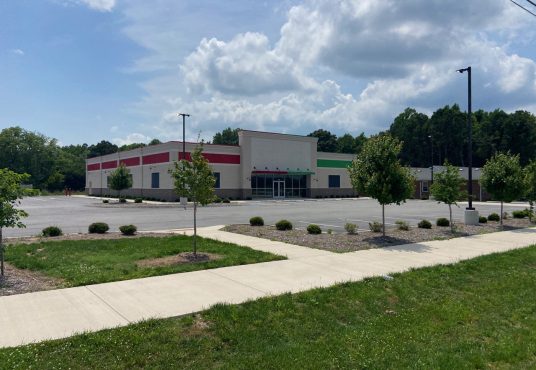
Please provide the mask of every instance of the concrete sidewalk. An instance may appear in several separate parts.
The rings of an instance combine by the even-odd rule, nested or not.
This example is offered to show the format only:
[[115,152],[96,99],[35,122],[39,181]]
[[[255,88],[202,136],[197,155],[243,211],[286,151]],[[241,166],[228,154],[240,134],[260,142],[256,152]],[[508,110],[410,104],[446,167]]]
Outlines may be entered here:
[[83,331],[93,331],[127,325],[143,319],[172,317],[206,309],[217,303],[238,303],[257,298],[289,292],[297,292],[347,281],[357,281],[363,278],[400,272],[413,268],[456,262],[482,255],[524,247],[536,243],[536,228],[502,232],[442,241],[435,241],[339,254],[246,236],[219,231],[219,227],[199,228],[199,235],[287,256],[288,260],[230,267],[64,289],[0,297],[0,347],[7,347],[45,340],[67,337]]

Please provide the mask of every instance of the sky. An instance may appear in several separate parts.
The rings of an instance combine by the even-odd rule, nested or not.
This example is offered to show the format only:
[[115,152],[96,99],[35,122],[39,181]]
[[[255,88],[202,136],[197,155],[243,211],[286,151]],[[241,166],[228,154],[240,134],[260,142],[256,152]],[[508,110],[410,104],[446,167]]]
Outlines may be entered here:
[[[18,126],[58,139],[62,145],[97,142],[105,139],[119,145],[135,142],[178,140],[182,139],[182,121],[176,113],[187,113],[187,140],[208,139],[226,127],[299,134],[323,128],[339,135],[345,133],[369,135],[387,129],[395,117],[408,106],[428,114],[445,105],[457,103],[465,111],[467,107],[467,75],[456,74],[456,69],[473,66],[473,109],[527,110],[536,113],[536,18],[507,0],[280,0],[150,0],[2,0],[0,4],[0,128]],[[536,13],[536,8],[524,0],[517,1]]]

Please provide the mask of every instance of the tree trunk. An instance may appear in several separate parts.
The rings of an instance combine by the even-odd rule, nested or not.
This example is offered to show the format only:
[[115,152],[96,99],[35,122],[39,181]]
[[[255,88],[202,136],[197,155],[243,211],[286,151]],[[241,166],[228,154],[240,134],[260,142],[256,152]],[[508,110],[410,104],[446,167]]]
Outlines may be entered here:
[[385,228],[385,215],[384,206],[382,203],[382,223],[383,237],[387,236],[386,235]]
[[452,217],[452,211],[451,204],[447,205],[449,206],[449,217],[450,221],[451,233],[454,233],[454,227]]
[[197,207],[197,203],[198,202],[194,201],[194,227],[193,246],[193,253],[195,257],[197,254],[197,247],[196,242],[197,232],[196,217]]
[[501,201],[500,214],[500,225],[502,229],[503,223],[503,201]]
[[2,229],[0,226],[0,277],[3,277],[4,275],[4,249],[2,233]]
[[533,201],[529,201],[529,205],[530,205],[529,209],[529,213],[528,218],[529,216],[529,222],[532,222],[532,218],[534,210],[534,205]]

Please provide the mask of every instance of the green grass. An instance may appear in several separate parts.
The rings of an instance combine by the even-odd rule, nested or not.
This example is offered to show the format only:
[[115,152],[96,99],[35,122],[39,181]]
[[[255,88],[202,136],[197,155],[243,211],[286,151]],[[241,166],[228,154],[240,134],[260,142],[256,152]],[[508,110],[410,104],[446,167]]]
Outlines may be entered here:
[[313,369],[348,368],[388,369],[392,368],[433,369],[459,369],[478,368],[523,369],[536,367],[536,246],[525,249],[483,257],[453,265],[427,268],[394,275],[394,279],[388,281],[378,278],[290,295],[268,298],[233,306],[219,305],[199,314],[164,320],[153,320],[121,328],[10,349],[0,350],[0,368],[124,368],[220,368],[309,368]]
[[137,267],[136,262],[140,260],[156,258],[174,255],[183,252],[192,252],[192,238],[187,236],[127,238],[114,240],[96,240],[44,242],[26,245],[20,245],[6,247],[6,260],[18,268],[27,269],[41,272],[46,275],[62,279],[67,286],[76,286],[168,274],[215,268],[226,266],[247,264],[277,260],[286,258],[268,253],[210,239],[198,238],[198,253],[204,252],[217,254],[223,257],[217,260],[158,267]]

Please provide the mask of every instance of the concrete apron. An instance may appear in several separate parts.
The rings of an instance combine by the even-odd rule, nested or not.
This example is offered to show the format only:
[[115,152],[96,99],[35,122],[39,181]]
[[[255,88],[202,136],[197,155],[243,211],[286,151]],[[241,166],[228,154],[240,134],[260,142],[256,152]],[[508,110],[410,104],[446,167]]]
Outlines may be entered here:
[[[121,326],[151,318],[167,318],[201,311],[217,303],[237,304],[253,299],[290,292],[294,293],[314,288],[325,287],[340,283],[405,271],[413,268],[452,263],[482,255],[524,247],[536,243],[536,228],[502,232],[447,240],[411,244],[339,254],[220,231],[221,226],[197,229],[199,235],[288,256],[288,260],[229,267],[71,288],[0,297],[0,347],[14,346],[51,339],[65,338],[86,331],[94,331]],[[176,230],[176,232],[190,234],[192,230]]]

